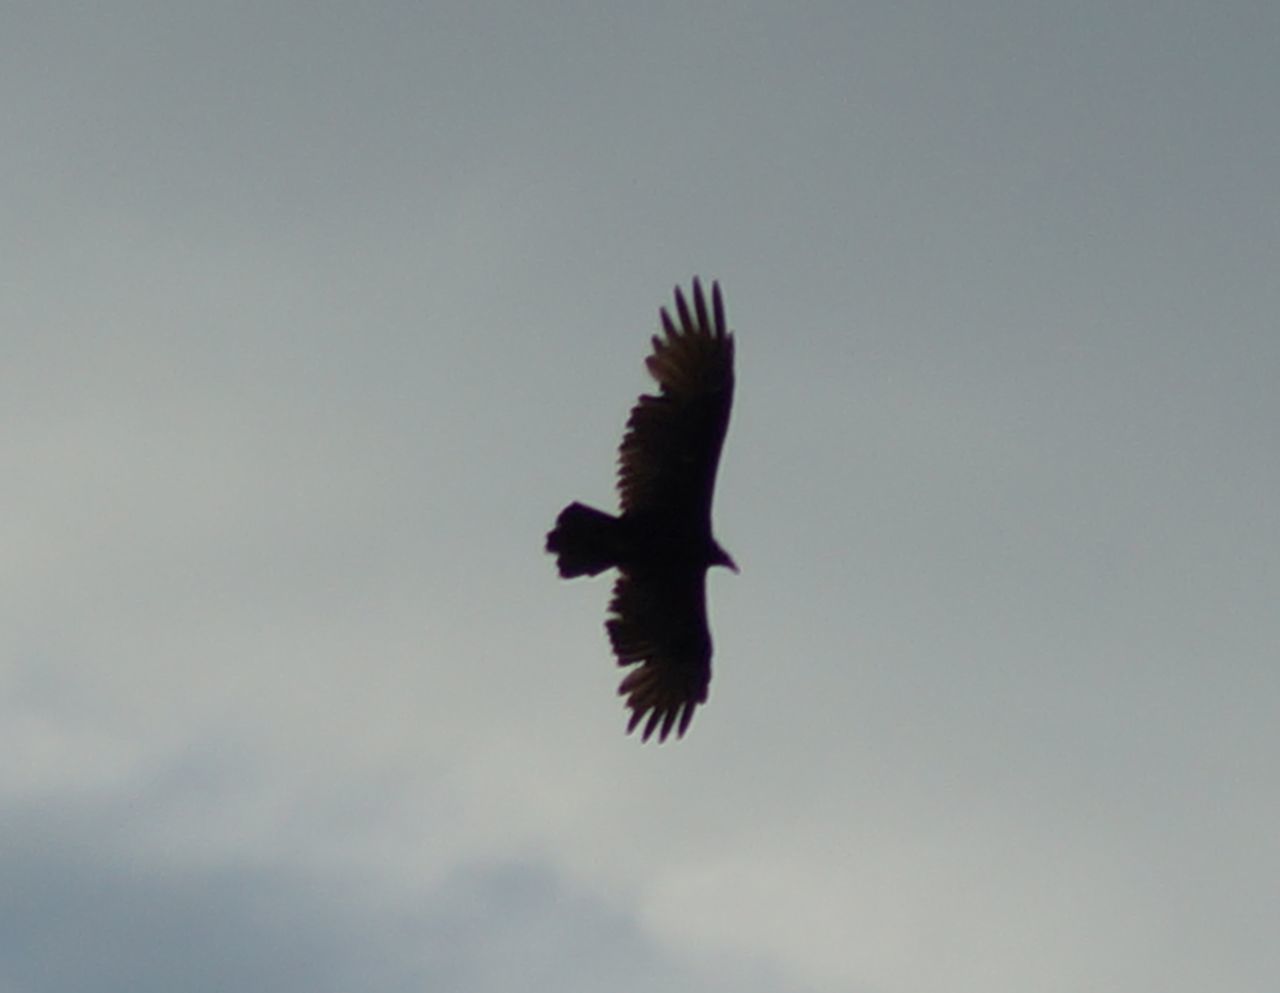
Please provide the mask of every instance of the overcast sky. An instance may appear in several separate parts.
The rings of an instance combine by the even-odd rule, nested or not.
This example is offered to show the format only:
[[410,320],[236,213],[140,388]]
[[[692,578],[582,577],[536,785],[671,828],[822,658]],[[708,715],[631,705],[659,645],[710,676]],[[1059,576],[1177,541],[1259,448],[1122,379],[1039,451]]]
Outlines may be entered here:
[[[1280,8],[1271,3],[922,2],[856,3],[221,3],[7,4],[0,26],[0,993],[730,991],[800,993],[1273,993],[1280,985],[1280,390]],[[709,579],[716,675],[686,739],[659,746],[629,737],[603,623],[609,581],[560,582],[541,544],[557,511],[573,498],[613,508],[613,460],[661,306],[695,274],[720,280],[737,342],[739,390],[717,490],[716,532],[743,570]]]

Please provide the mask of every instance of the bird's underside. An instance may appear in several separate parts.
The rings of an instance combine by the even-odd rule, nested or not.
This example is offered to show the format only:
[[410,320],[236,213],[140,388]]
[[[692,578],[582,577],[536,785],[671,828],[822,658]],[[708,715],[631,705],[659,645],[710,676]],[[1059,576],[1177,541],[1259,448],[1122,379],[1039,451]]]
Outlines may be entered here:
[[556,555],[560,574],[566,578],[619,569],[605,627],[619,665],[631,667],[618,689],[631,711],[628,732],[643,724],[642,739],[684,735],[696,707],[707,699],[712,648],[706,613],[705,575],[711,565],[736,566],[711,535],[711,504],[718,461],[728,424],[733,392],[733,338],[727,329],[718,284],[712,286],[712,306],[709,312],[699,281],[694,279],[691,310],[679,288],[675,292],[676,320],[662,310],[663,335],[653,337],[654,350],[645,365],[660,387],[658,394],[641,396],[632,410],[619,452],[618,484],[622,511],[616,516],[574,502],[562,511],[547,538],[547,550]]

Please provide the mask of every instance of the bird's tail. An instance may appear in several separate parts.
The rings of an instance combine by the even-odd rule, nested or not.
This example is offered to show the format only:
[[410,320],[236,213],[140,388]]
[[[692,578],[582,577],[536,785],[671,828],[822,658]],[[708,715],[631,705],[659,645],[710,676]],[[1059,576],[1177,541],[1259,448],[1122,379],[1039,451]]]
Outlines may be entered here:
[[617,517],[576,502],[566,507],[557,518],[555,528],[547,535],[546,550],[557,555],[557,564],[561,577],[566,578],[596,574],[618,564],[620,552],[620,521]]

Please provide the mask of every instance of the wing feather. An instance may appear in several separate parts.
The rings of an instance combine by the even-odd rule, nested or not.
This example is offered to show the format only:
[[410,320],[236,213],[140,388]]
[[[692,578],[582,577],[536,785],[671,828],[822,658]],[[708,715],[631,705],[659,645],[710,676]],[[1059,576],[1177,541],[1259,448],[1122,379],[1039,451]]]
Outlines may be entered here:
[[727,329],[719,283],[713,283],[710,313],[698,279],[692,283],[693,310],[677,286],[674,296],[677,320],[664,308],[661,312],[662,335],[653,336],[653,352],[646,360],[646,367],[660,387],[657,395],[642,395],[631,412],[619,454],[619,489],[623,511],[686,511],[709,516],[716,473],[731,410],[734,383],[732,335]]
[[712,647],[705,606],[705,571],[698,570],[679,581],[624,574],[615,585],[607,628],[619,666],[634,666],[621,682],[618,693],[626,697],[631,714],[627,729],[629,734],[643,721],[642,741],[656,732],[661,743],[674,729],[678,738],[683,736],[698,705],[707,699]]

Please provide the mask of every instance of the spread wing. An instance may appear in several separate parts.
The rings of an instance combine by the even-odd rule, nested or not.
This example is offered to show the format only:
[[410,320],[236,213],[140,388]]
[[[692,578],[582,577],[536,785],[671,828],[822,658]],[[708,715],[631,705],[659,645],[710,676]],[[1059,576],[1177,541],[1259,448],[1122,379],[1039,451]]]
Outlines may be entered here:
[[709,522],[716,472],[729,421],[734,385],[732,336],[727,330],[719,283],[712,283],[712,305],[709,313],[700,284],[695,277],[692,286],[693,307],[691,312],[679,287],[675,291],[676,321],[665,308],[660,312],[664,334],[653,336],[653,352],[645,364],[660,387],[659,395],[643,395],[632,410],[619,454],[619,488],[623,512],[652,511],[700,514]]
[[656,729],[661,743],[674,728],[678,738],[685,733],[697,705],[706,701],[710,677],[711,641],[706,615],[704,570],[689,570],[680,576],[657,579],[640,574],[624,574],[617,580],[606,626],[620,666],[636,665],[620,683],[619,694],[626,696],[631,715],[627,730],[629,734],[648,715],[641,738],[646,742]]

